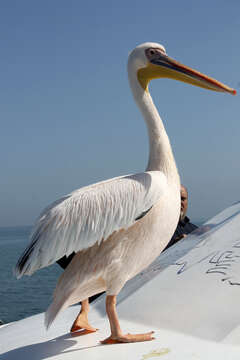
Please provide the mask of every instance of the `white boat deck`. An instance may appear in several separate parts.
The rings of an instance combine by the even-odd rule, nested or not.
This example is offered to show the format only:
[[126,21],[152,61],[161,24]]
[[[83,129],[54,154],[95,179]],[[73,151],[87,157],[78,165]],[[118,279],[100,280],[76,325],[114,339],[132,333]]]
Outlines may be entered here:
[[109,335],[109,326],[105,314],[104,296],[96,300],[91,309],[90,322],[100,330],[95,333],[82,336],[71,336],[69,329],[79,310],[79,306],[74,306],[61,313],[50,329],[46,331],[43,324],[43,313],[0,327],[0,359],[11,360],[28,358],[32,360],[53,359],[61,360],[88,359],[106,360],[111,359],[129,359],[133,360],[160,359],[168,360],[209,359],[240,360],[240,313],[239,309],[240,291],[240,203],[236,203],[206,223],[202,229],[202,233],[192,234],[163,253],[149,268],[127,283],[118,298],[118,311],[122,327],[125,332],[146,332],[154,329],[156,339],[149,342],[108,345],[101,345],[100,341]]

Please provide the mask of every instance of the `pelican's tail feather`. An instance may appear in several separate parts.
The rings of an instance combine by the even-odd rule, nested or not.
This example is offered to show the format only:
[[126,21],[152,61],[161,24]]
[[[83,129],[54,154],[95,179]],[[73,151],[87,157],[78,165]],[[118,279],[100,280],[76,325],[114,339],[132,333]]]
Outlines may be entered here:
[[58,301],[53,301],[45,313],[45,317],[44,321],[46,329],[48,330],[51,325],[56,318],[59,312],[67,307],[66,301],[65,301],[61,299]]
[[100,278],[95,278],[86,283],[75,288],[73,291],[69,292],[64,291],[63,284],[60,282],[58,283],[54,293],[54,297],[53,301],[47,310],[45,314],[45,325],[47,329],[48,329],[56,318],[60,311],[61,311],[72,305],[84,300],[92,296],[102,292],[106,290],[106,285],[104,280]]

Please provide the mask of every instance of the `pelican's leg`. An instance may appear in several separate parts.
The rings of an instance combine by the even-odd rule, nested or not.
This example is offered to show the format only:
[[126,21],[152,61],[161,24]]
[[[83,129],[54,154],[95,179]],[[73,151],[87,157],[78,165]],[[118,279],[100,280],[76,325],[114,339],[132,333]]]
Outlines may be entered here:
[[82,329],[87,331],[85,333],[94,332],[98,329],[92,327],[89,323],[88,320],[88,316],[89,308],[90,308],[88,299],[86,299],[81,302],[81,310],[78,315],[73,324],[71,328],[71,332],[74,332]]
[[110,337],[109,337],[104,340],[100,342],[103,344],[107,344],[131,342],[136,342],[149,341],[154,339],[153,335],[153,331],[147,333],[139,334],[123,334],[121,329],[120,326],[116,309],[116,297],[115,295],[113,296],[107,296],[106,299],[106,311],[109,319],[111,331],[111,333]]

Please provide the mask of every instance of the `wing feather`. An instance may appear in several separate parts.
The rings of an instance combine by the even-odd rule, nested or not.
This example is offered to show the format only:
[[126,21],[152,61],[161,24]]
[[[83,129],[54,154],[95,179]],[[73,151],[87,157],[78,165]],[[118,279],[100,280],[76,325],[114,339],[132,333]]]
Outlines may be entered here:
[[123,228],[128,228],[145,212],[151,207],[163,196],[166,185],[166,179],[164,174],[158,171],[152,171],[115,178],[89,186],[81,188],[58,200],[46,208],[40,215],[33,229],[30,244],[19,259],[15,269],[16,276],[20,277],[24,274],[30,275],[35,271],[43,267],[50,265],[65,255],[68,256],[73,252],[77,252],[81,250],[86,249],[108,238],[113,232]]

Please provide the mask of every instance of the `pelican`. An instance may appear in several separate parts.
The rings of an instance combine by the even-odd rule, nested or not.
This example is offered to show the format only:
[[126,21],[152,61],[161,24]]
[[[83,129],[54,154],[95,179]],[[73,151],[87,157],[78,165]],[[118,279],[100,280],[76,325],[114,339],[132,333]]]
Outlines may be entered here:
[[149,137],[149,159],[145,172],[114,178],[81,188],[61,198],[46,208],[38,218],[32,232],[30,244],[19,259],[14,272],[18,278],[25,274],[30,275],[37,270],[53,263],[65,255],[76,253],[72,260],[59,279],[54,293],[53,300],[45,315],[45,324],[48,329],[60,311],[80,301],[84,304],[89,297],[106,290],[106,311],[110,325],[111,335],[101,343],[148,341],[154,339],[152,331],[142,334],[124,334],[121,329],[116,309],[116,297],[126,282],[148,266],[163,250],[173,235],[179,219],[180,211],[180,179],[169,140],[162,121],[150,95],[148,85],[151,79],[170,78],[210,90],[229,93],[235,95],[236,91],[220,82],[186,66],[169,57],[161,44],[148,42],[138,46],[130,53],[128,61],[128,73],[131,90],[146,123]]

